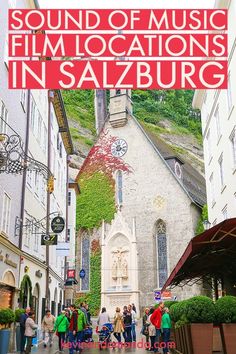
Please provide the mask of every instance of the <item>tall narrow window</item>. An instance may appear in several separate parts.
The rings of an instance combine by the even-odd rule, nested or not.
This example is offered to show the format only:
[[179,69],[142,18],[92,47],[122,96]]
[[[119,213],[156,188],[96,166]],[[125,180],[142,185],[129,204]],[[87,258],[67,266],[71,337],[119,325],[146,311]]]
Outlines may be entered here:
[[122,171],[118,171],[117,174],[117,201],[118,205],[120,205],[121,206],[123,202],[123,180]]
[[214,183],[214,179],[213,172],[210,177],[210,182],[211,198],[211,202],[213,206],[215,203],[215,190]]
[[5,105],[3,101],[1,99],[0,101],[0,133],[5,134],[7,131],[8,114],[8,110],[7,110]]
[[211,142],[210,129],[207,134],[207,138],[206,136],[207,142],[207,151],[208,157],[208,161],[209,163],[212,157],[211,144]]
[[11,198],[5,193],[4,192],[3,201],[2,219],[2,231],[7,234],[9,233],[10,214],[11,200]]
[[68,206],[71,206],[71,193],[69,190],[68,195]]
[[224,219],[225,221],[228,217],[227,208],[227,204],[222,210],[223,221]]
[[217,136],[218,140],[220,139],[221,135],[221,128],[220,123],[219,108],[219,104],[216,109],[214,114],[216,126]]
[[165,223],[161,220],[157,223],[157,234],[156,238],[157,250],[157,257],[158,277],[158,288],[162,288],[166,281],[168,277],[167,260],[167,246],[166,231],[166,227]]
[[236,167],[236,134],[235,130],[236,128],[234,128],[230,136],[230,138],[232,150],[233,166]]
[[231,80],[231,76],[229,72],[228,79],[228,87],[227,94],[228,108],[229,114],[231,110],[233,105],[232,94]]
[[85,277],[81,279],[81,290],[85,291],[88,290],[89,290],[89,280],[90,262],[90,241],[88,238],[84,237],[82,240],[82,255],[81,260],[82,258],[82,265],[81,263],[82,269],[86,270],[85,271]]
[[22,107],[24,111],[25,112],[26,112],[26,108],[27,94],[27,90],[23,89],[21,91],[21,96],[20,100]]
[[219,169],[220,177],[221,186],[223,189],[224,185],[224,180],[223,165],[223,155],[221,155],[218,161],[219,165]]

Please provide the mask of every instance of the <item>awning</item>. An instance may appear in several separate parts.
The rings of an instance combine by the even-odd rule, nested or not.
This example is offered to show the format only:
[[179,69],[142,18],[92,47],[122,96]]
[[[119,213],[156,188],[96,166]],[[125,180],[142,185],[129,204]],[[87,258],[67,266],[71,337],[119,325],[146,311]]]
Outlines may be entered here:
[[236,218],[232,218],[224,221],[196,236],[191,240],[179,261],[167,280],[162,289],[162,291],[169,287],[182,286],[189,284],[194,283],[207,277],[217,279],[227,278],[236,280]]

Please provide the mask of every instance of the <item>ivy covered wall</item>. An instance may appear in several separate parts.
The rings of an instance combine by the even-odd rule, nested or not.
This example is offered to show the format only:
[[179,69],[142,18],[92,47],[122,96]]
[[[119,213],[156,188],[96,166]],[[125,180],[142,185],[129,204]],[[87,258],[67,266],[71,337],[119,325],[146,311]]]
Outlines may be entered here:
[[86,301],[89,305],[90,311],[92,316],[98,315],[100,309],[101,303],[101,250],[100,246],[99,241],[95,240],[93,240],[91,244],[90,265],[90,292],[85,294],[79,294],[79,295],[75,302],[77,306],[78,305],[82,302]]
[[[123,158],[114,157],[111,152],[111,145],[119,138],[109,135],[109,132],[103,132],[99,137],[98,141],[90,151],[81,169],[77,179],[80,187],[80,194],[77,199],[76,219],[77,223],[76,227],[78,232],[82,231],[92,235],[95,228],[99,228],[103,220],[109,224],[113,219],[117,209],[115,194],[115,173],[119,170],[124,173],[128,173],[132,172],[132,168],[121,159]],[[90,293],[78,294],[77,304],[85,300],[90,305],[91,313],[95,315],[100,311],[101,292],[101,250],[99,245],[95,239],[91,242],[90,265]]]

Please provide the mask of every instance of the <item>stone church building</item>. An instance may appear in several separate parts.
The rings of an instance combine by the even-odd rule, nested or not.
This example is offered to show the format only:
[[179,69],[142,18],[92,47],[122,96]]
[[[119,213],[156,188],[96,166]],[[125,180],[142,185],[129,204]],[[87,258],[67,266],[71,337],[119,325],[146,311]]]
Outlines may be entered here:
[[[181,160],[165,142],[143,128],[133,115],[132,110],[131,90],[110,90],[110,99],[109,112],[107,116],[103,92],[98,90],[96,94],[96,124],[99,135],[97,145],[104,132],[112,140],[109,149],[111,155],[129,167],[126,171],[119,169],[113,171],[113,177],[115,181],[115,193],[117,210],[111,223],[102,223],[101,227],[95,230],[92,236],[78,238],[78,248],[81,253],[79,268],[89,268],[89,241],[95,238],[100,240],[102,256],[101,271],[101,305],[106,307],[108,312],[112,316],[116,306],[122,307],[130,303],[134,303],[138,310],[154,303],[154,291],[161,289],[195,232],[197,222],[201,213],[201,208],[205,202],[205,182],[203,177],[188,163]],[[177,288],[173,289],[171,295],[176,296],[178,300],[199,294],[201,289],[196,285],[191,287]],[[89,290],[89,271],[86,278],[80,282],[80,292],[85,292]]]

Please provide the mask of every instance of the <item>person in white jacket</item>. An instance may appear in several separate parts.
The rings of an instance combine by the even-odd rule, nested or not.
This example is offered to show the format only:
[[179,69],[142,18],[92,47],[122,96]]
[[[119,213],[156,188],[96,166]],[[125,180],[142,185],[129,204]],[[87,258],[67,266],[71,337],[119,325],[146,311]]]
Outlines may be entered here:
[[35,312],[29,312],[28,314],[28,318],[26,319],[25,326],[25,336],[27,340],[27,342],[25,354],[29,354],[31,351],[32,344],[32,340],[35,336],[36,338],[36,332],[37,326],[34,321],[35,314],[33,313]]
[[103,307],[97,321],[97,325],[99,326],[99,331],[101,330],[104,324],[109,323],[110,323],[110,318],[107,312],[106,313],[106,309],[107,308]]

